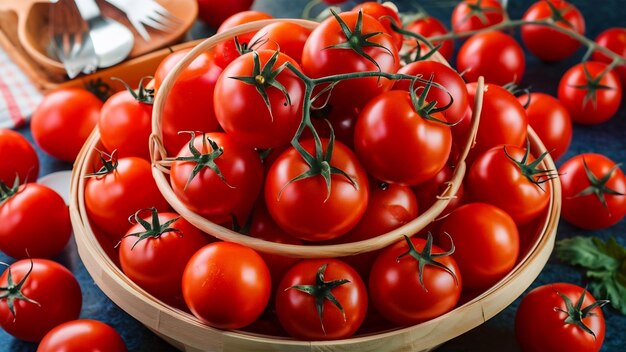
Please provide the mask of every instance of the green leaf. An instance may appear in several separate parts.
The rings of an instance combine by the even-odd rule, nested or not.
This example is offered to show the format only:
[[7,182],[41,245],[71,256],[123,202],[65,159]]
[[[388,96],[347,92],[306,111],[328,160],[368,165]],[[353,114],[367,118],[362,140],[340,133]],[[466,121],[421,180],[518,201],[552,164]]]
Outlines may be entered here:
[[622,314],[626,315],[626,287],[617,280],[617,276],[607,272],[589,271],[587,275],[592,281],[590,284],[590,290],[595,298],[605,298],[610,300],[610,304]]
[[606,270],[613,271],[617,269],[620,264],[618,260],[607,253],[602,242],[598,243],[598,240],[591,237],[573,237],[575,238],[561,240],[556,243],[556,254],[557,258],[566,263],[572,265],[578,265],[587,269],[598,270]]

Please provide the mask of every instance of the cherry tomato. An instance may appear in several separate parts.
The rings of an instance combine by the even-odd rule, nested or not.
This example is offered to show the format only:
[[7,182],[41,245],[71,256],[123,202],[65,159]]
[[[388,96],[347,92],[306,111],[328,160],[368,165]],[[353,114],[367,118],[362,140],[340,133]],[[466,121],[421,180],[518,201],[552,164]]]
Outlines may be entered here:
[[588,125],[595,125],[606,121],[615,115],[620,105],[622,97],[622,89],[619,78],[615,72],[611,71],[603,73],[608,65],[604,63],[594,62],[587,62],[578,64],[569,69],[562,77],[558,86],[558,98],[568,111],[573,121],[577,123]]
[[0,181],[9,186],[13,185],[16,177],[19,177],[20,184],[27,182],[31,182],[37,179],[39,172],[39,160],[33,145],[21,134],[12,130],[6,129],[0,129],[0,160],[2,160],[0,168]]
[[402,24],[397,10],[386,4],[373,1],[367,1],[356,5],[351,11],[356,12],[360,11],[373,17],[379,21],[385,29],[385,33],[391,37],[398,51],[402,46],[403,40],[403,35],[393,29],[392,23],[396,25],[397,27],[402,28]]
[[264,261],[254,250],[241,245],[229,242],[216,242],[207,245],[199,250],[189,261],[183,274],[182,285],[184,299],[192,313],[206,324],[221,329],[238,329],[250,324],[256,320],[264,310],[269,300],[271,288],[270,273]]
[[[427,38],[429,37],[447,34],[449,31],[441,21],[434,17],[429,16],[420,18],[407,25],[405,29],[412,32],[420,34]],[[440,41],[431,42],[436,46],[442,44],[438,51],[446,60],[451,61],[454,49],[454,40],[446,40],[442,42]]]
[[[596,301],[594,297],[581,287],[567,283],[553,283],[538,287],[529,292],[521,301],[515,317],[515,329],[517,340],[523,351],[600,351],[605,335],[605,321],[601,308],[607,301]],[[579,307],[577,306],[579,302],[583,304]]]
[[[577,50],[580,45],[579,41],[565,34],[546,26],[528,24],[521,27],[521,37],[527,49],[541,60],[551,62],[556,61],[560,61],[572,55]],[[555,25],[572,30],[582,35],[585,31],[585,24],[583,16],[577,8],[572,4],[566,1],[560,0],[548,0],[544,1],[539,1],[530,6],[521,19],[531,21],[541,20],[552,17],[553,13],[547,1],[557,8],[560,14],[567,22],[557,21]]]
[[525,68],[525,57],[522,49],[513,37],[498,31],[490,31],[471,36],[461,47],[457,56],[457,70],[464,73],[464,78],[469,82],[473,82],[477,81],[479,76],[484,76],[485,82],[503,85],[510,83],[519,83],[523,76]]
[[210,26],[216,28],[229,17],[237,13],[249,10],[255,0],[231,0],[227,1],[217,0],[197,0],[198,6],[198,16],[200,20],[206,23]]
[[[260,20],[272,19],[272,16],[264,12],[252,10],[245,11],[236,13],[224,20],[217,30],[217,33],[221,33],[243,24]],[[241,55],[235,42],[235,38],[232,39],[219,43],[215,48],[215,61],[220,67],[225,68],[231,62]],[[242,34],[235,36],[240,45],[245,45],[246,49],[251,49],[250,47],[252,43],[250,39],[255,35],[256,31]]]
[[[58,263],[45,259],[24,259],[11,264],[0,277],[0,303],[0,325],[5,331],[18,339],[33,342],[39,342],[48,331],[62,323],[78,318],[81,309],[82,299],[80,287],[76,279],[71,272]],[[14,308],[10,308],[9,300],[13,302]],[[12,275],[9,281],[9,271]]]
[[259,51],[263,49],[269,49],[282,52],[299,64],[301,61],[303,48],[306,41],[311,32],[311,30],[294,23],[284,21],[270,24],[260,29],[251,39],[249,43],[254,43],[255,50]]
[[[606,48],[623,57],[626,57],[626,28],[616,27],[607,29],[599,34],[595,39],[596,43]],[[622,64],[614,69],[618,74],[623,88],[626,86],[626,65]],[[609,63],[613,60],[599,51],[595,51],[592,56],[592,60]]]
[[475,30],[487,27],[502,22],[504,18],[505,11],[499,1],[495,0],[463,0],[457,4],[453,10],[451,20],[453,32],[463,32]]
[[38,146],[45,152],[58,159],[71,162],[75,160],[81,148],[98,122],[102,102],[93,94],[83,88],[63,88],[46,95],[32,115],[31,128],[33,138]]
[[572,224],[585,229],[592,230],[610,227],[620,221],[626,214],[626,180],[622,171],[613,161],[600,154],[588,153],[575,156],[568,160],[560,167],[559,172],[562,188],[562,217]]
[[111,352],[126,352],[127,348],[122,338],[116,330],[110,326],[100,321],[84,319],[67,322],[59,325],[46,334],[37,348],[37,352],[59,352],[57,351],[70,352],[104,351]]
[[367,291],[364,283],[355,270],[347,264],[337,259],[310,259],[301,261],[289,270],[281,280],[277,290],[276,303],[276,312],[281,325],[289,334],[299,339],[308,340],[332,340],[350,337],[357,330],[364,320],[367,311],[368,301]]

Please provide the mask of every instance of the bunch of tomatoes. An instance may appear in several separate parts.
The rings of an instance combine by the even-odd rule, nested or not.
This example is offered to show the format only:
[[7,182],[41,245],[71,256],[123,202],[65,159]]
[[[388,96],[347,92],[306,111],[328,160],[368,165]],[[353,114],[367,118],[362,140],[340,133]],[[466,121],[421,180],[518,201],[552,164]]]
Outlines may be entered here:
[[[406,225],[428,209],[447,188],[465,144],[473,139],[470,130],[475,97],[482,94],[482,111],[464,182],[437,221],[387,248],[341,258],[302,259],[255,251],[243,245],[220,241],[196,228],[173,211],[152,178],[151,137],[152,104],[166,77],[189,51],[173,52],[160,64],[151,83],[144,79],[137,88],[118,92],[101,104],[89,104],[89,93],[79,89],[50,93],[32,118],[33,137],[42,149],[63,160],[74,160],[91,126],[100,130],[99,157],[85,184],[84,197],[88,219],[103,248],[133,282],[165,303],[190,312],[207,325],[221,329],[240,329],[307,340],[344,339],[356,334],[418,324],[444,314],[493,286],[510,272],[530,248],[549,208],[552,179],[559,177],[563,186],[563,218],[580,227],[591,230],[611,226],[626,216],[626,181],[618,165],[600,154],[583,154],[564,163],[560,170],[545,169],[542,162],[549,154],[532,155],[527,130],[531,125],[555,160],[569,148],[573,123],[594,124],[608,120],[620,106],[624,76],[617,60],[596,49],[590,61],[574,66],[560,81],[558,99],[542,93],[531,93],[517,87],[524,73],[524,54],[519,42],[504,32],[484,28],[505,29],[510,23],[500,2],[493,0],[464,0],[456,6],[451,17],[454,36],[470,36],[459,49],[455,70],[432,54],[451,59],[454,43],[446,28],[435,17],[422,17],[403,25],[394,6],[367,1],[346,12],[334,12],[313,29],[288,21],[278,21],[221,43],[196,58],[169,87],[161,115],[160,144],[166,157],[172,191],[187,208],[215,223],[270,242],[299,246],[349,243],[370,239]],[[576,338],[581,348],[598,350],[605,334],[600,302],[576,285],[556,284],[531,292],[520,307],[517,326],[529,351],[551,331],[533,328],[531,316],[539,313]],[[0,280],[0,324],[20,339],[39,341],[52,327],[77,318],[80,306],[29,336],[18,332],[33,324],[28,311],[59,304],[54,296],[44,299],[31,287],[52,260],[24,259],[11,265]],[[525,13],[521,37],[528,50],[544,61],[558,61],[573,54],[581,42],[556,26],[580,35],[585,31],[582,15],[567,1],[539,1]],[[18,167],[0,175],[0,219],[18,219],[15,202],[29,202],[38,209],[22,219],[48,218],[56,201],[40,201],[46,192],[35,183],[23,183],[38,173],[36,157],[17,133],[0,131],[16,141],[0,137],[0,156],[12,155]],[[16,221],[0,230],[0,250],[15,258],[51,258],[62,250],[70,235],[66,205],[59,203],[60,223],[48,226],[60,231],[43,239],[29,220]],[[61,127],[43,123],[52,114],[60,114],[70,98],[89,115],[77,124],[82,141],[62,140],[53,131]],[[247,10],[225,19],[218,33],[252,21],[270,19],[270,14]],[[621,55],[626,49],[616,30],[603,33],[596,41]],[[67,290],[53,289],[62,297],[73,296],[80,303],[80,289],[69,272],[62,272],[56,282],[67,280]],[[478,93],[477,78],[483,75],[487,88]],[[58,151],[60,142],[79,146]],[[33,233],[16,240],[10,233]],[[552,17],[550,28],[540,21]]]

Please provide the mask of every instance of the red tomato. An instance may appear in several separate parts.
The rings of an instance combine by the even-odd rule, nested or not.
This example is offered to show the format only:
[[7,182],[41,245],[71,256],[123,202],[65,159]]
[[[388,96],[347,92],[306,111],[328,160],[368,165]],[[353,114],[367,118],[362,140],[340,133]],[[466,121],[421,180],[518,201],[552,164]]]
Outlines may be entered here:
[[184,299],[192,313],[206,324],[221,329],[238,329],[250,324],[256,320],[264,310],[269,300],[271,288],[270,273],[264,261],[254,250],[238,244],[227,242],[216,242],[207,245],[199,250],[189,261],[183,274],[182,285]]
[[[39,342],[48,331],[62,323],[78,318],[81,309],[82,299],[80,287],[76,279],[71,272],[58,263],[44,259],[36,259],[28,260],[24,259],[11,264],[0,277],[0,325],[5,331],[18,339],[33,342]],[[14,306],[13,312],[8,304],[11,300]],[[9,281],[9,271],[12,275]]]
[[588,153],[575,156],[567,161],[560,167],[559,172],[562,188],[562,217],[572,224],[585,229],[592,230],[610,227],[620,221],[626,214],[626,180],[622,171],[613,161],[600,154]]
[[71,162],[75,160],[81,148],[98,122],[102,102],[93,94],[83,88],[63,88],[46,95],[33,114],[30,127],[36,144],[45,152],[58,159]]
[[[614,27],[606,30],[599,34],[595,39],[596,43],[611,50],[615,53],[623,57],[626,57],[626,28]],[[620,77],[622,87],[626,86],[626,65],[622,64],[614,69]],[[595,51],[592,56],[592,60],[602,62],[609,63],[613,60],[599,51]]]
[[197,0],[198,6],[198,16],[200,20],[206,23],[210,26],[216,28],[229,17],[237,13],[244,11],[249,10],[255,0],[231,0],[227,1],[219,0]]
[[129,217],[135,213],[138,209],[156,207],[160,212],[169,210],[169,205],[157,187],[152,175],[150,163],[144,159],[135,157],[118,158],[116,166],[114,161],[109,161],[102,169],[102,175],[90,177],[86,182],[84,193],[86,211],[90,221],[97,228],[103,231],[111,239],[112,243],[117,243],[131,226],[128,221]]
[[[517,340],[523,351],[600,351],[605,335],[605,322],[601,307],[609,301],[596,301],[593,296],[581,287],[567,283],[553,283],[538,287],[529,292],[521,301],[515,317],[515,329]],[[576,308],[580,302],[580,308]],[[569,323],[567,319],[572,319]],[[585,328],[591,331],[585,331]]]
[[[447,34],[449,31],[441,21],[434,17],[430,16],[418,19],[406,26],[405,30],[420,34],[426,38],[436,36]],[[436,46],[442,44],[438,51],[446,60],[451,61],[454,49],[454,40],[446,40],[442,42],[436,41],[431,43]]]
[[518,97],[518,101],[523,104],[530,103],[525,109],[529,124],[537,134],[554,160],[556,160],[568,150],[572,137],[572,123],[568,112],[559,100],[547,94],[536,92],[532,92]]
[[107,100],[102,107],[98,123],[98,128],[100,132],[100,139],[106,150],[110,152],[116,149],[119,157],[134,156],[150,160],[149,139],[151,132],[151,125],[153,92],[149,89],[140,86],[137,92],[126,90],[116,93]]
[[21,184],[27,181],[32,182],[37,179],[39,172],[39,160],[35,150],[31,143],[21,134],[12,130],[6,129],[0,129],[0,160],[2,160],[0,168],[0,181],[8,186],[12,186],[17,175]]
[[152,207],[152,216],[142,215],[139,210],[134,216],[134,224],[127,232],[119,244],[119,257],[122,270],[132,281],[156,297],[171,304],[183,303],[181,283],[183,272],[188,261],[196,251],[203,247],[207,242],[202,232],[175,213],[168,212],[159,213]]
[[[560,61],[570,56],[577,50],[580,45],[579,41],[563,33],[543,25],[530,25],[523,25],[521,29],[521,37],[527,49],[541,60],[546,61]],[[585,24],[583,16],[577,8],[572,4],[566,1],[560,0],[548,0],[556,7],[567,23],[561,21],[555,22],[558,26],[572,30],[582,35],[585,31]],[[539,1],[530,6],[521,19],[531,21],[543,20],[552,17],[553,13],[547,1]]]
[[294,23],[283,21],[270,24],[260,29],[251,39],[249,43],[255,43],[254,48],[258,51],[264,49],[269,49],[282,52],[299,64],[301,61],[303,48],[306,41],[311,32],[311,30]]
[[[188,140],[188,136],[184,134],[179,134],[179,131],[197,131],[210,132],[217,131],[219,127],[214,111],[213,98],[215,85],[222,70],[215,62],[212,56],[206,52],[199,56],[185,69],[180,74],[168,92],[167,99],[162,114],[163,143],[169,155],[175,155]],[[173,68],[191,49],[186,49],[170,54],[164,59],[156,70],[154,82],[155,87],[158,91],[166,76]]]
[[504,19],[504,15],[505,11],[500,2],[496,0],[463,0],[455,6],[453,10],[451,20],[453,32],[463,32],[475,30],[487,27],[502,22]]
[[[236,13],[224,20],[217,30],[217,33],[221,33],[243,24],[260,20],[272,19],[272,16],[266,13],[259,11],[250,10]],[[215,48],[215,61],[220,67],[224,68],[235,59],[241,55],[237,48],[234,38],[220,43]],[[256,31],[241,34],[236,37],[240,45],[245,45],[249,50],[252,43],[250,39],[255,35]]]
[[355,150],[359,158],[371,175],[386,182],[413,185],[423,182],[431,178],[442,169],[446,162],[450,153],[452,142],[450,127],[445,124],[445,117],[440,113],[433,113],[432,116],[439,121],[434,121],[421,117],[415,109],[409,92],[403,91],[390,91],[379,95],[371,100],[360,113],[355,129]]
[[126,352],[127,350],[125,343],[117,331],[110,326],[102,322],[94,320],[82,319],[67,322],[59,325],[47,333],[37,348],[37,352],[59,352],[57,351],[70,352],[100,351],[115,352]]
[[380,3],[373,1],[366,1],[355,6],[351,11],[356,12],[361,11],[365,14],[372,16],[380,22],[384,28],[386,34],[391,37],[395,45],[398,50],[402,47],[403,37],[400,33],[394,30],[391,23],[393,22],[397,27],[402,28],[402,24],[397,10],[385,3]]
[[578,64],[569,69],[562,77],[558,86],[558,98],[568,111],[573,121],[577,123],[588,125],[595,125],[606,121],[615,115],[620,105],[622,97],[622,89],[619,78],[615,72],[611,71],[604,73],[607,66],[605,63],[593,62],[587,62]]
[[332,340],[350,337],[357,330],[364,320],[367,311],[368,299],[366,287],[356,271],[346,263],[336,259],[310,259],[301,261],[289,270],[281,280],[277,290],[276,305],[276,313],[281,325],[290,335],[303,340]]
[[[323,109],[311,111],[311,116],[314,127],[320,136],[326,138],[330,138],[331,134],[331,126],[336,139],[352,149],[353,149],[354,139],[354,130],[359,113],[359,109],[353,107],[333,106],[327,105]],[[305,130],[301,138],[307,138],[312,137],[307,129]]]
[[[270,50],[264,50],[244,54],[228,65],[218,80],[215,88],[214,103],[216,116],[222,128],[233,138],[248,146],[264,149],[275,147],[289,143],[294,136],[302,119],[302,110],[304,90],[304,84],[301,79],[288,69],[284,69],[275,77],[275,70],[288,61],[299,69],[298,64],[285,54]],[[268,104],[259,90],[264,91],[269,102]],[[252,82],[244,82],[239,79],[252,79]],[[267,65],[272,62],[271,70]]]
[[[314,29],[305,43],[302,60],[302,68],[309,77],[316,78],[332,75],[366,71],[379,71],[389,73],[396,73],[399,67],[400,60],[395,45],[390,37],[384,34],[385,29],[377,20],[366,14],[360,14],[356,12],[345,12],[338,15],[351,31],[350,37],[355,38],[355,27],[361,15],[361,40],[367,42],[359,44],[370,59],[358,54],[353,48],[331,48],[337,45],[346,45],[348,37],[343,31],[338,18],[332,17],[325,20]],[[374,96],[390,89],[394,82],[385,78],[373,77],[362,78],[345,80],[333,88],[330,100],[330,105],[346,105],[356,107],[361,107]],[[376,32],[380,33],[363,40],[362,37]]]
[[33,257],[51,258],[62,252],[69,240],[72,230],[69,212],[63,198],[53,190],[46,186],[35,183],[29,183],[7,191],[0,189],[0,236],[0,250],[11,257],[18,259]]
[[[468,106],[467,88],[463,79],[455,70],[439,62],[426,60],[413,62],[401,68],[398,73],[413,75],[420,75],[425,79],[430,79],[431,75],[434,82],[439,84],[445,88],[431,87],[426,97],[426,102],[437,101],[437,107],[444,107],[452,101],[452,105],[442,112],[447,121],[455,122],[460,120],[463,116]],[[393,87],[394,90],[408,90],[411,83],[409,80],[398,80]],[[414,89],[425,86],[424,82],[416,81],[412,88]]]
[[471,36],[461,47],[457,56],[457,70],[464,73],[464,78],[469,82],[474,82],[478,80],[479,76],[484,76],[485,82],[503,85],[513,82],[518,84],[523,76],[525,68],[525,57],[522,49],[513,37],[498,31],[490,31]]
[[[312,169],[295,148],[291,147],[281,154],[272,165],[266,177],[265,190],[265,199],[267,207],[272,217],[280,227],[294,236],[303,240],[315,241],[328,240],[341,236],[354,227],[364,214],[368,203],[368,180],[365,171],[351,150],[339,142],[335,142],[332,157],[328,162],[331,166],[344,171],[355,182],[354,186],[344,175],[333,173],[330,177],[331,187],[328,191],[324,177],[318,175],[298,180],[290,183],[294,178]],[[309,153],[314,154],[315,146],[313,139],[301,140],[302,147]],[[325,154],[328,147],[329,140],[321,139]]]
[[453,211],[448,217],[444,219],[439,232],[439,243],[445,248],[450,248],[450,235],[455,247],[455,251],[452,256],[456,261],[460,269],[464,287],[468,289],[481,292],[489,288],[510,272],[516,262],[519,251],[519,235],[515,222],[506,212],[492,205],[481,203],[470,203],[461,206]]
[[479,155],[474,161],[469,170],[466,181],[471,200],[492,204],[507,212],[519,226],[531,221],[541,214],[548,205],[550,198],[550,187],[546,180],[557,177],[556,170],[546,170],[539,166],[530,168],[529,166],[535,161],[535,157],[529,154],[528,149],[508,145],[494,147]]
[[[413,325],[439,316],[453,309],[456,305],[460,297],[462,287],[460,270],[450,252],[444,252],[441,248],[432,245],[432,235],[428,241],[420,238],[406,239],[384,250],[377,258],[373,265],[369,280],[369,290],[373,304],[384,317],[399,326]],[[421,272],[421,263],[425,263]],[[429,260],[438,263],[433,265]]]
[[[242,145],[230,135],[220,132],[216,132],[198,136],[193,139],[194,152],[187,146],[183,147],[177,155],[177,159],[171,164],[170,180],[172,188],[177,197],[191,210],[216,223],[221,223],[231,220],[231,214],[245,214],[250,210],[261,189],[263,182],[263,167],[258,153],[253,149]],[[192,157],[193,153],[196,160],[184,159]],[[199,167],[199,171],[194,172],[195,167]]]

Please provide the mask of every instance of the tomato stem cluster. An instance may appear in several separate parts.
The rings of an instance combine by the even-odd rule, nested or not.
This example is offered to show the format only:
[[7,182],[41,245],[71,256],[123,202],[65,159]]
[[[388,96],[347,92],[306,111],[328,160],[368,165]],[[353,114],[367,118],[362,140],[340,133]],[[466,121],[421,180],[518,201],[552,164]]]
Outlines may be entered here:
[[451,248],[449,251],[442,253],[432,253],[433,237],[430,231],[427,236],[427,240],[421,253],[415,248],[409,237],[405,235],[404,238],[409,248],[408,251],[398,256],[396,260],[398,263],[403,257],[410,256],[418,262],[419,281],[422,288],[428,293],[428,289],[424,285],[423,277],[424,267],[427,265],[431,265],[444,270],[450,274],[454,279],[457,286],[458,286],[458,279],[452,270],[446,266],[434,260],[439,257],[448,256],[454,253],[455,247],[451,237],[446,233],[451,243]]
[[28,271],[18,283],[14,283],[11,268],[7,263],[0,262],[0,264],[7,266],[8,270],[7,279],[7,287],[0,287],[0,300],[6,299],[7,305],[9,309],[13,316],[14,322],[16,318],[15,304],[15,300],[22,300],[36,305],[41,306],[38,302],[27,297],[21,292],[23,285],[30,275],[33,269],[33,262],[30,258],[30,267]]
[[610,188],[606,185],[612,176],[615,171],[620,168],[620,164],[614,165],[606,174],[599,178],[591,171],[586,162],[583,156],[583,166],[590,185],[574,196],[574,197],[578,197],[585,196],[590,194],[594,194],[605,208],[608,209],[608,205],[604,194],[624,196],[624,194],[614,190]]
[[554,307],[554,311],[559,311],[568,315],[564,321],[565,324],[573,324],[580,328],[587,333],[592,335],[595,340],[597,335],[583,322],[584,318],[594,315],[591,311],[597,307],[602,307],[608,303],[608,300],[598,300],[584,308],[582,307],[587,291],[585,287],[575,306],[567,296],[555,290],[556,293],[562,298],[566,306],[566,310],[559,307]]
[[[182,238],[181,230],[169,226],[181,218],[177,217],[162,224],[161,225],[158,212],[155,206],[151,208],[147,208],[141,209],[136,212],[129,218],[129,222],[141,224],[145,231],[132,233],[126,235],[122,238],[133,237],[138,237],[130,249],[133,250],[137,244],[143,240],[150,238],[158,238],[162,235],[169,232],[173,232],[178,233]],[[151,223],[141,218],[139,214],[147,210],[151,212]],[[121,239],[116,246],[117,248],[121,243]]]

